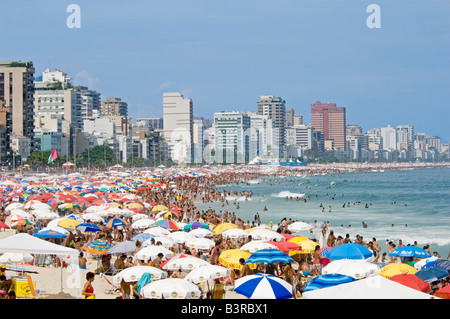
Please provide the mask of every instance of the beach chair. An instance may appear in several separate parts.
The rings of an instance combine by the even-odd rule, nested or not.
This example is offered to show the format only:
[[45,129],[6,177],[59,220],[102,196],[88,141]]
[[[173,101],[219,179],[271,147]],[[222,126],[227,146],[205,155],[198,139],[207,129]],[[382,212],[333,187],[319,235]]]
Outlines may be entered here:
[[47,259],[48,259],[46,254],[37,254],[35,260],[35,265],[37,266],[41,266],[45,267],[49,265]]
[[43,295],[41,290],[37,289],[34,288],[34,285],[31,276],[27,274],[26,276],[27,278],[28,284],[32,298],[37,299],[45,298],[49,296],[47,295]]
[[104,273],[100,273],[99,277],[102,278],[103,278],[107,281],[110,286],[111,284],[111,288],[105,290],[105,294],[110,295],[117,294],[121,294],[121,286],[119,285],[120,286],[115,285],[108,279]]

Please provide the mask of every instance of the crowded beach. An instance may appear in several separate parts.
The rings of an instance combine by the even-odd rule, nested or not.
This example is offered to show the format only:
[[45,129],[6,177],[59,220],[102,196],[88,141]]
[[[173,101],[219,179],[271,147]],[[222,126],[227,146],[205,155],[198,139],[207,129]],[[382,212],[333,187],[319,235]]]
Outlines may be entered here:
[[[345,164],[266,168],[244,165],[237,166],[182,168],[161,168],[137,171],[115,170],[81,173],[27,174],[5,173],[0,179],[0,192],[2,199],[0,214],[0,292],[2,299],[28,298],[69,299],[282,299],[349,298],[363,298],[367,289],[367,298],[385,298],[391,294],[395,298],[416,299],[450,298],[449,278],[450,262],[447,258],[429,250],[427,246],[405,245],[400,242],[390,242],[388,251],[382,251],[375,238],[366,239],[337,236],[325,225],[319,226],[324,238],[320,242],[313,236],[304,235],[318,226],[303,221],[283,219],[275,223],[262,224],[258,213],[252,221],[241,220],[234,203],[225,201],[230,191],[218,191],[217,186],[245,183],[266,176],[327,174],[398,169],[419,169],[439,167],[446,164],[391,163],[387,164]],[[221,201],[227,207],[223,211],[199,210],[196,204]],[[271,282],[278,282],[277,289],[267,289]]]

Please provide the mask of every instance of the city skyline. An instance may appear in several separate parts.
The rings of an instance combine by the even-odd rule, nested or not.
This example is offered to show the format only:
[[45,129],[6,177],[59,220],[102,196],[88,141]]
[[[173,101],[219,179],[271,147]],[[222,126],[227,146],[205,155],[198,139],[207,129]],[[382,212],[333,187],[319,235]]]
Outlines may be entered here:
[[[361,125],[365,131],[383,126],[414,125],[416,131],[438,136],[445,142],[449,141],[450,134],[447,122],[450,117],[448,106],[450,73],[448,65],[450,23],[447,18],[450,11],[450,1],[435,0],[425,3],[418,1],[377,1],[381,9],[381,29],[369,29],[366,24],[368,4],[362,4],[351,1],[325,1],[305,4],[292,1],[284,1],[276,6],[268,2],[256,2],[219,4],[201,1],[194,5],[176,0],[170,3],[151,3],[136,1],[132,6],[119,3],[102,4],[78,1],[81,11],[81,29],[69,29],[66,25],[68,3],[46,0],[36,4],[27,0],[25,6],[18,7],[11,1],[3,1],[0,26],[12,31],[5,34],[4,43],[8,44],[0,60],[33,61],[37,75],[48,68],[58,68],[71,75],[75,85],[84,85],[101,93],[103,97],[120,97],[129,104],[129,116],[133,119],[145,117],[162,117],[162,94],[166,92],[179,92],[194,101],[194,116],[202,116],[211,119],[214,113],[223,110],[248,110],[256,113],[258,97],[262,95],[281,96],[286,102],[286,108],[293,108],[296,114],[304,114],[304,123],[310,123],[310,105],[316,101],[329,102],[348,108],[347,123]],[[28,33],[30,23],[35,34],[51,39],[50,43]],[[27,38],[26,44],[18,38]]]

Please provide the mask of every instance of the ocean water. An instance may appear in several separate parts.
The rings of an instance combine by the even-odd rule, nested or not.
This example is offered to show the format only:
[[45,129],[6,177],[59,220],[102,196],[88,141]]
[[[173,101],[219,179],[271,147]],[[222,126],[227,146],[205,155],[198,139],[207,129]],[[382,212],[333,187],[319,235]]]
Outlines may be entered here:
[[[256,213],[260,214],[261,224],[278,224],[283,218],[306,222],[312,224],[316,221],[318,226],[312,233],[298,233],[309,237],[319,239],[320,233],[320,224],[325,222],[329,224],[328,228],[338,235],[344,236],[348,233],[353,240],[359,233],[367,242],[375,237],[380,244],[383,252],[387,251],[387,239],[397,244],[400,238],[404,244],[413,244],[416,240],[420,248],[429,243],[431,252],[436,251],[445,259],[450,251],[450,168],[432,168],[426,169],[373,171],[361,173],[332,174],[312,176],[304,176],[262,177],[246,184],[217,186],[217,190],[253,191],[253,196],[247,199],[241,195],[228,197],[229,210],[245,221],[253,221]],[[215,203],[197,204],[198,210],[205,210],[210,207],[218,212],[225,210],[221,202]],[[293,200],[286,200],[286,196],[292,196]],[[363,229],[363,222],[369,226]],[[297,199],[310,199],[305,202]],[[268,211],[262,211],[266,205]],[[329,205],[333,209],[329,213]],[[321,203],[324,208],[322,213]]]

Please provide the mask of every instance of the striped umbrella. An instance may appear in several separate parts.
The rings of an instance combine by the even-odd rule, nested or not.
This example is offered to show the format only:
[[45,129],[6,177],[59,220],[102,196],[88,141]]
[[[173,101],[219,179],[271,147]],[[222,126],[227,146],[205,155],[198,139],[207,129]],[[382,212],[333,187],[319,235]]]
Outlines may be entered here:
[[304,292],[330,287],[349,282],[350,282],[358,280],[350,276],[339,274],[327,274],[325,275],[321,275],[314,278],[306,284],[304,291]]
[[235,281],[235,286],[234,291],[247,297],[251,299],[285,299],[292,298],[292,292],[293,288],[290,284],[278,277],[268,274],[261,274],[259,273],[254,275],[250,275],[240,278]]
[[105,221],[104,226],[108,228],[116,227],[121,226],[126,226],[127,224],[128,223],[119,218],[112,218]]
[[277,262],[281,262],[285,263],[294,262],[294,260],[288,255],[282,251],[277,249],[263,249],[255,252],[247,259],[245,263],[266,263],[268,264]]
[[153,224],[154,226],[158,226],[166,229],[173,230],[179,230],[179,228],[177,224],[173,221],[168,219],[160,219]]
[[79,230],[84,233],[85,232],[97,232],[101,231],[101,228],[98,226],[94,224],[90,223],[83,223],[76,226],[76,229]]
[[112,244],[105,240],[99,239],[95,240],[93,240],[82,247],[82,249],[89,253],[95,254],[99,255],[108,254]]

